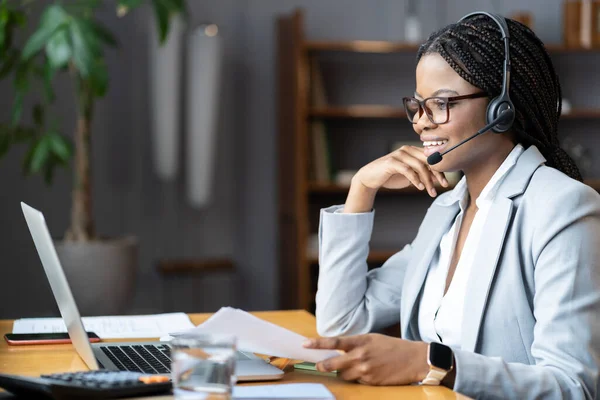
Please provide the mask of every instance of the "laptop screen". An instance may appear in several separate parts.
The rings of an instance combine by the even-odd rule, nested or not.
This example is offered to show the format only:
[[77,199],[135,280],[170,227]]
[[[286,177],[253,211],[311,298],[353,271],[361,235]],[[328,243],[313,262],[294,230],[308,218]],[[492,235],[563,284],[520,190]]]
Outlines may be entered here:
[[76,351],[83,360],[90,370],[95,370],[99,369],[85,330],[76,304],[56,251],[43,214],[39,211],[21,202],[22,209],[35,245],[62,317]]

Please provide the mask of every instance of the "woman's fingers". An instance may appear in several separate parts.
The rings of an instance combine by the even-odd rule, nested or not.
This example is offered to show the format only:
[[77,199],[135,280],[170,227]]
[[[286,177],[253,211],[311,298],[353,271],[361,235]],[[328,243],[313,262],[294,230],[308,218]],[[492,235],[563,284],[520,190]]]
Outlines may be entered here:
[[427,164],[427,158],[424,154],[423,150],[412,146],[407,146],[405,151],[414,157],[418,160],[422,161],[423,164],[427,169],[432,176],[439,182],[441,186],[448,188],[449,184],[445,177],[444,173],[433,169]]
[[393,174],[399,174],[405,177],[411,183],[420,190],[422,190],[426,187],[421,180],[419,174],[415,171],[408,165],[404,162],[393,156],[391,156],[386,160],[388,172],[392,177],[389,179],[393,179]]
[[355,366],[354,366],[345,370],[339,371],[338,372],[338,376],[343,380],[352,382],[353,381],[358,381],[362,376],[363,375],[361,371]]
[[435,197],[437,193],[434,187],[433,176],[430,170],[419,160],[409,153],[407,153],[400,155],[395,155],[392,157],[402,157],[401,161],[409,167],[418,174],[420,182],[424,184],[427,190],[431,197]]
[[447,188],[449,185],[448,181],[447,181],[445,176],[443,172],[441,172],[434,170],[429,167],[429,169],[435,178],[442,186]]

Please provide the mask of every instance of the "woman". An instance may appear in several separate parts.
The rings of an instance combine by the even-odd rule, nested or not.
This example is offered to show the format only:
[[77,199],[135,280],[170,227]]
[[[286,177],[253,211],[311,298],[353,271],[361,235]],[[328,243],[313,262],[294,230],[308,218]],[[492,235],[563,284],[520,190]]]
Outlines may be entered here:
[[[561,99],[560,85],[547,51],[533,32],[518,22],[507,20],[510,36],[510,94],[517,115],[508,132],[483,134],[450,152],[437,164],[428,167],[427,155],[452,147],[485,126],[488,101],[500,94],[502,88],[504,49],[499,27],[489,15],[474,15],[433,33],[417,52],[416,94],[404,102],[416,133],[424,143],[424,148],[406,146],[361,168],[354,177],[345,204],[322,210],[320,228],[320,269],[316,311],[318,334],[332,338],[311,339],[304,346],[344,350],[342,355],[317,364],[321,371],[338,370],[341,378],[375,385],[442,384],[474,398],[597,398],[598,365],[600,358],[600,195],[583,183],[576,165],[559,146],[557,132]],[[379,187],[401,189],[413,185],[435,197],[413,241],[379,268],[367,273],[368,244],[373,224],[373,202]],[[465,175],[453,190],[438,197],[433,183],[448,187],[442,171],[462,171]],[[370,333],[400,321],[402,339]],[[446,367],[432,357],[450,358]]]

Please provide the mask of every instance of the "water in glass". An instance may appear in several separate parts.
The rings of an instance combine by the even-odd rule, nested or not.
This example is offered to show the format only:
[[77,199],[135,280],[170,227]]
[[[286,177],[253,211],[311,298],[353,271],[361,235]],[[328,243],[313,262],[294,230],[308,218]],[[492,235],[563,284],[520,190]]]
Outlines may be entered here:
[[202,339],[176,339],[172,344],[172,377],[175,397],[185,399],[230,399],[233,385],[235,384],[235,358],[236,348],[234,343]]

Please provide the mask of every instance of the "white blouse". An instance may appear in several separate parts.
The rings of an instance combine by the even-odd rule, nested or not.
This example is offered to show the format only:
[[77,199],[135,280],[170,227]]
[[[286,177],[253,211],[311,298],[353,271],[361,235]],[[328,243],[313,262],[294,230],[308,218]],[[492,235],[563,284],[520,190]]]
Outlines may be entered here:
[[435,254],[429,269],[420,303],[418,319],[419,332],[423,341],[428,342],[434,341],[443,343],[453,348],[460,349],[463,314],[463,300],[468,289],[467,285],[474,258],[475,252],[478,247],[483,227],[499,186],[509,170],[515,165],[517,160],[524,150],[523,145],[517,144],[492,177],[476,200],[478,210],[473,220],[451,283],[445,296],[444,292],[448,271],[463,218],[464,212],[468,204],[469,194],[464,176],[449,196],[438,204],[447,207],[459,201],[460,211],[450,229],[442,238],[438,249]]

